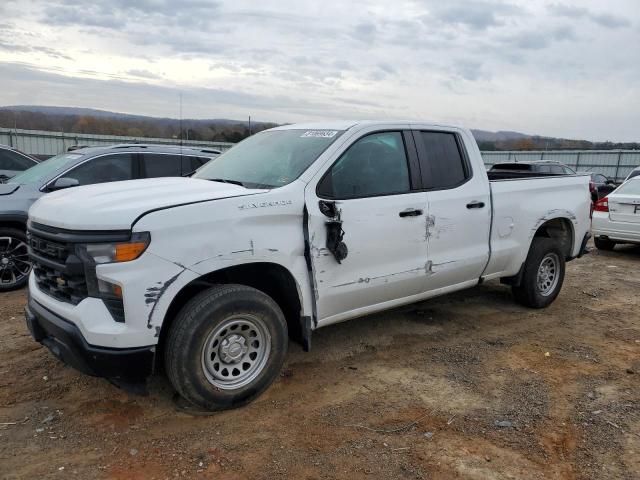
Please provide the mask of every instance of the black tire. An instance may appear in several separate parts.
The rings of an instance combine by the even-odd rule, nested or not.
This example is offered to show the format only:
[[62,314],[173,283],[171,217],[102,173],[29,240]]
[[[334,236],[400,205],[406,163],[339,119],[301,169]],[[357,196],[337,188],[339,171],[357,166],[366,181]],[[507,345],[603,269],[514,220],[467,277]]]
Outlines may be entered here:
[[[244,405],[259,396],[278,376],[285,359],[288,345],[287,323],[281,310],[274,300],[259,290],[243,285],[228,284],[215,286],[195,296],[180,311],[169,331],[164,354],[167,375],[174,387],[181,396],[198,407],[210,411],[223,410]],[[256,375],[246,384],[237,386],[229,385],[230,380],[221,378],[225,369],[231,380],[236,375]],[[231,354],[232,348],[240,356],[236,363],[225,363],[222,356]],[[244,348],[252,349],[256,343],[261,347],[269,349],[265,355],[256,354],[255,359],[249,358],[255,352]],[[255,332],[249,325],[245,331],[243,322],[256,323]],[[226,340],[226,346],[232,345],[226,351],[222,350]],[[244,338],[241,344],[234,336]],[[244,373],[245,366],[255,361]],[[262,345],[255,341],[262,338]],[[218,370],[214,368],[218,359]]]
[[607,239],[600,237],[595,237],[594,239],[594,243],[596,247],[600,250],[611,251],[613,250],[616,244],[616,243],[608,239]]
[[[531,308],[544,308],[551,304],[556,298],[561,290],[565,274],[565,257],[556,241],[552,239],[535,237],[532,243],[524,267],[523,275],[520,284],[511,288],[518,303]],[[540,278],[551,278],[551,273],[547,270],[547,277],[539,277],[539,271],[544,260],[547,267],[550,262],[556,264],[553,268],[553,280],[541,280],[542,286],[538,282]]]
[[[27,240],[26,233],[18,229],[10,228],[0,227],[0,292],[8,291],[21,288],[27,284],[31,267],[27,254]],[[18,272],[25,272],[25,275],[20,276]]]

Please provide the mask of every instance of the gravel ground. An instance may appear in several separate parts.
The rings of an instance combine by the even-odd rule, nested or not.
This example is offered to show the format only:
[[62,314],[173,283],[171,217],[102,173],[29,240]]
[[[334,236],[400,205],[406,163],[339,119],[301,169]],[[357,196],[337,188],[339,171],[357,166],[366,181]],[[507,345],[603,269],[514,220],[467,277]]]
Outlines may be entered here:
[[0,295],[0,477],[5,479],[60,478],[163,479],[167,478],[250,479],[294,478],[299,479],[365,478],[422,479],[639,479],[640,470],[640,247],[619,247],[613,252],[595,252],[569,264],[565,285],[558,300],[546,310],[529,310],[514,304],[508,288],[494,281],[467,291],[315,331],[312,351],[306,354],[294,343],[281,377],[260,399],[245,408],[206,416],[191,416],[175,409],[172,391],[164,377],[153,378],[150,397],[132,396],[99,379],[82,376],[63,365],[29,337],[22,315],[26,290]]

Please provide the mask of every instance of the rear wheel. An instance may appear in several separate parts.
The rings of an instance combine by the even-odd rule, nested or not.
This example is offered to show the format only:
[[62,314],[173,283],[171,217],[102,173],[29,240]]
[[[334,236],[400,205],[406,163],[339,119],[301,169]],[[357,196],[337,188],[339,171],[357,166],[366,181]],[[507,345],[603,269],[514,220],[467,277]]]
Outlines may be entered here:
[[519,303],[532,308],[544,308],[551,304],[559,294],[563,283],[565,272],[565,260],[562,251],[554,240],[547,238],[534,238],[525,265],[520,285],[512,287],[515,298]]
[[597,248],[601,250],[609,251],[613,250],[616,244],[616,243],[608,239],[607,239],[600,237],[595,237],[594,239],[594,243]]
[[195,405],[206,410],[221,410],[240,406],[249,402],[261,394],[278,376],[286,355],[288,340],[286,320],[279,306],[267,295],[253,288],[240,285],[219,285],[202,292],[187,303],[179,313],[169,332],[165,354],[166,371],[171,382],[180,395]]
[[20,230],[11,228],[0,228],[0,292],[21,288],[27,283],[29,274],[31,270],[31,264],[29,260],[26,233]]

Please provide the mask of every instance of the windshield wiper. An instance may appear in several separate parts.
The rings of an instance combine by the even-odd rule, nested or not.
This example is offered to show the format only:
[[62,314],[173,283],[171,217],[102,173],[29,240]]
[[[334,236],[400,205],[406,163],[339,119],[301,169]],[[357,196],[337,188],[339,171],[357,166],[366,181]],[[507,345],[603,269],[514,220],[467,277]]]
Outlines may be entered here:
[[244,186],[243,182],[235,180],[225,179],[217,178],[213,178],[215,179],[208,179],[208,180],[216,182],[220,182],[225,183],[237,185],[244,187]]

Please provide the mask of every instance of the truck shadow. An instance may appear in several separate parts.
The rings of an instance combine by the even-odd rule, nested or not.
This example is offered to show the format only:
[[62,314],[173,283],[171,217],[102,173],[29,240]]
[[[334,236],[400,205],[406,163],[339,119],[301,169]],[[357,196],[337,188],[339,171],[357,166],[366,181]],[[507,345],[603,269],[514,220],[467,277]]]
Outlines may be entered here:
[[616,245],[613,251],[609,251],[601,250],[597,250],[598,255],[603,257],[610,258],[621,257],[619,256],[623,255],[628,258],[640,258],[640,245],[624,244],[626,245]]

